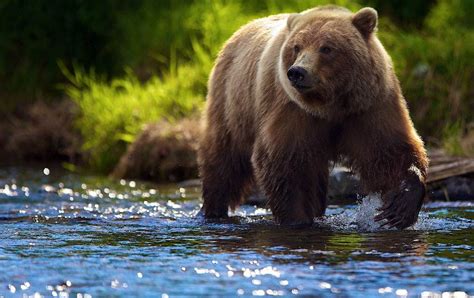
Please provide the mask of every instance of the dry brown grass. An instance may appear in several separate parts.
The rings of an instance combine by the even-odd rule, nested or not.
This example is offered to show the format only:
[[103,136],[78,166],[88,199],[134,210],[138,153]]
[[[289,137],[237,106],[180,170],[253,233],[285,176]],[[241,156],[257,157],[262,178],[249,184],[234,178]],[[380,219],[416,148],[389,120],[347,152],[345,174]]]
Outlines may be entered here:
[[0,124],[0,144],[2,148],[0,154],[0,158],[3,162],[22,161],[61,161],[77,162],[79,158],[80,154],[81,141],[79,135],[73,127],[73,123],[77,112],[74,104],[67,100],[51,104],[47,104],[41,101],[36,102],[25,108],[24,112],[6,119]]
[[163,121],[158,123],[148,124],[133,143],[129,147],[127,151],[121,158],[119,163],[111,175],[117,178],[127,178],[151,180],[156,182],[173,181],[179,181],[197,177],[197,158],[196,151],[198,143],[199,133],[199,120],[196,118],[185,119],[173,124]]

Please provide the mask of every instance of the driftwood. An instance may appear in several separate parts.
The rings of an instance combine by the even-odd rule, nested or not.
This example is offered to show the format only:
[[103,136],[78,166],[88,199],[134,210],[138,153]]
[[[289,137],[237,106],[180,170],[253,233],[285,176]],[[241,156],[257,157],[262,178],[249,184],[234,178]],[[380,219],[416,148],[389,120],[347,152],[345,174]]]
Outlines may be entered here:
[[446,155],[443,151],[439,150],[433,150],[429,152],[430,162],[430,166],[428,170],[428,174],[427,181],[429,183],[437,181],[451,177],[456,176],[468,174],[474,172],[474,158],[462,157],[455,157]]

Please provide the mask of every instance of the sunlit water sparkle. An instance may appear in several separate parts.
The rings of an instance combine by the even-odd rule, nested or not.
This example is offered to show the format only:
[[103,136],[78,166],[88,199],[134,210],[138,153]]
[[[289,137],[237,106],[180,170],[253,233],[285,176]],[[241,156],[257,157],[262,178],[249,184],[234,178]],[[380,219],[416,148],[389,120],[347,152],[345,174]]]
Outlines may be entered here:
[[43,169],[6,168],[0,171],[0,296],[54,296],[58,297],[135,296],[169,297],[180,296],[285,296],[300,295],[353,297],[384,296],[388,297],[454,295],[474,294],[473,232],[474,226],[474,204],[470,202],[435,202],[426,204],[416,225],[404,231],[382,229],[372,220],[381,201],[376,195],[363,198],[360,203],[344,206],[330,205],[325,218],[316,220],[312,228],[299,229],[275,226],[267,209],[250,206],[244,206],[235,211],[230,219],[209,224],[196,216],[200,208],[199,189],[145,184],[134,181],[112,181],[105,178],[68,174],[53,168]]

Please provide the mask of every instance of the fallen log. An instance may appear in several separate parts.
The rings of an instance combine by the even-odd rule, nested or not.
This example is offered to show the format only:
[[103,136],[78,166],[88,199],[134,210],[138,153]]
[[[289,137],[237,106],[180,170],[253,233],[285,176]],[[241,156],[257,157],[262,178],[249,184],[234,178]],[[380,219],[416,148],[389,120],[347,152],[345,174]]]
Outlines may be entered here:
[[464,175],[474,172],[474,158],[464,157],[458,157],[446,155],[443,151],[439,150],[434,150],[429,152],[430,162],[430,166],[428,170],[427,181],[429,183],[445,179],[450,177]]
[[431,166],[428,170],[427,182],[429,183],[448,178],[450,177],[463,175],[468,174],[474,172],[474,159],[466,159],[464,160],[454,161],[438,165]]

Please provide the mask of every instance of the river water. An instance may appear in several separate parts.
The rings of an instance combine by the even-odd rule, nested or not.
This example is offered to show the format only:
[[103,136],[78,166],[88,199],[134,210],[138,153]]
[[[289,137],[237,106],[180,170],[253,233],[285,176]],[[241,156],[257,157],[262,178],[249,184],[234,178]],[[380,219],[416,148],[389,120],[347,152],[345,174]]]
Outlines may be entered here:
[[381,296],[388,297],[454,295],[461,297],[474,294],[474,202],[434,202],[426,204],[416,225],[407,231],[382,230],[372,221],[379,201],[376,196],[361,199],[359,204],[329,205],[326,218],[316,222],[313,228],[300,229],[275,226],[268,210],[252,206],[245,206],[237,210],[229,220],[217,223],[206,223],[195,216],[200,209],[199,188],[184,188],[174,185],[160,186],[129,181],[115,181],[102,177],[67,173],[59,169],[13,167],[0,169],[0,297],[44,296],[49,297],[106,297],[245,296],[315,296],[358,297]]

